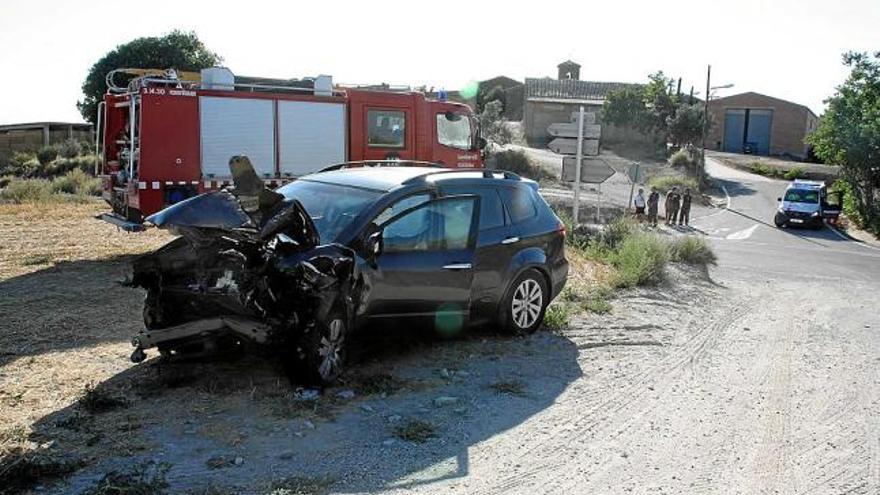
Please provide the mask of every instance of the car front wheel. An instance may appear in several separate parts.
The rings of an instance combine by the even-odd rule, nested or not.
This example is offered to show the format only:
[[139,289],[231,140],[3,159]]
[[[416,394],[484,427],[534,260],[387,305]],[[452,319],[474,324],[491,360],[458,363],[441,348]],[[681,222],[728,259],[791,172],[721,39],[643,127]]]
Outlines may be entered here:
[[550,297],[546,281],[540,273],[533,269],[529,269],[516,278],[509,288],[501,310],[501,325],[509,332],[515,334],[529,334],[535,332],[541,325]]
[[323,321],[319,322],[308,332],[300,349],[301,355],[301,364],[305,369],[306,378],[311,384],[320,385],[331,385],[338,379],[344,368],[346,353],[346,347],[347,328],[342,312],[332,311]]

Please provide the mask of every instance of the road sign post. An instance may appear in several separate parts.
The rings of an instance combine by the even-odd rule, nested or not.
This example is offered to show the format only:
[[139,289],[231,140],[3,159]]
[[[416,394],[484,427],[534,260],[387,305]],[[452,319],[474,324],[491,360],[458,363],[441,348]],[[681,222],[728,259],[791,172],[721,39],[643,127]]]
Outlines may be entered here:
[[573,214],[573,224],[577,226],[579,219],[580,186],[581,182],[581,169],[583,145],[583,132],[584,106],[579,106],[578,129],[575,173],[574,197]]

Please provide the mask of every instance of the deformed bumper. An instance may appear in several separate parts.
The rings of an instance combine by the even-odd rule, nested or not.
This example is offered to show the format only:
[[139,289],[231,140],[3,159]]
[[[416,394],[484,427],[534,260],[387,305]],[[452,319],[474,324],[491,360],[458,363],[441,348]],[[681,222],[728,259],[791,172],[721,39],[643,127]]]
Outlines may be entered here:
[[133,362],[140,362],[146,357],[143,351],[167,343],[177,342],[188,339],[203,337],[209,337],[219,332],[231,331],[251,340],[257,343],[264,343],[268,340],[271,329],[269,325],[252,319],[231,317],[214,318],[198,320],[171,327],[159,329],[144,329],[132,338],[132,345],[136,348],[131,357]]

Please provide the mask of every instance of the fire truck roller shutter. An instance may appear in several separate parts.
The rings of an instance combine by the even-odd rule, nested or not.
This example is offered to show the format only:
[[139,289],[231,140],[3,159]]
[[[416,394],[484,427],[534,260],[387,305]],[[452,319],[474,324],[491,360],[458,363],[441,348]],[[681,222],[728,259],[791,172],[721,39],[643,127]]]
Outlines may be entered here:
[[262,177],[272,177],[275,173],[274,105],[272,100],[258,99],[200,96],[199,100],[200,110],[202,177],[221,177],[229,175],[229,161],[232,156],[245,155],[249,157],[258,175]]
[[342,103],[313,102],[301,101],[279,101],[278,111],[280,166],[281,175],[301,176],[321,169],[328,166],[346,161],[346,106]]

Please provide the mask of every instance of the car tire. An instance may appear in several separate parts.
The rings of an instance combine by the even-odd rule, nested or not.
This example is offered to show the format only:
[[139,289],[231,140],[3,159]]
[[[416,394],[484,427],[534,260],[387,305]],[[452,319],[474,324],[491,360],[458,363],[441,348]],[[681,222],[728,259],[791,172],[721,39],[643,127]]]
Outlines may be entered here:
[[780,215],[776,215],[774,218],[774,223],[777,228],[783,228],[787,226],[787,222],[782,218],[781,219]]
[[507,332],[516,335],[525,335],[533,333],[541,326],[546,309],[550,301],[550,293],[546,279],[541,273],[534,269],[528,269],[518,276],[509,287],[500,307],[500,325]]
[[310,385],[328,386],[336,382],[344,369],[346,353],[347,322],[342,311],[333,310],[304,335],[298,350],[299,354],[300,367],[306,379]]

